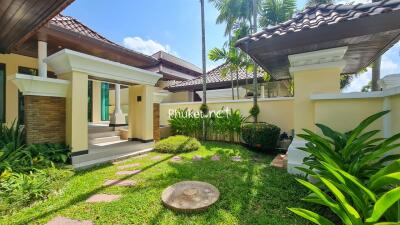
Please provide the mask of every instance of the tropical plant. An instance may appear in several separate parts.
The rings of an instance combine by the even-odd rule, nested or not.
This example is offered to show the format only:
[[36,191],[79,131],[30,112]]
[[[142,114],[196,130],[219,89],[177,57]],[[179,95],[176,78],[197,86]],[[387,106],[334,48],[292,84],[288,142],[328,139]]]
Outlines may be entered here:
[[[203,91],[202,106],[206,107],[207,105],[206,94],[207,86],[206,88],[207,83],[207,79],[206,78],[207,74],[206,67],[206,54],[205,35],[205,21],[204,4],[204,0],[200,0],[201,6],[201,16],[202,44],[202,87]],[[202,122],[202,126],[203,140],[206,140],[207,133],[206,126],[206,122],[204,119]],[[205,112],[207,111],[202,111]]]
[[400,143],[396,143],[400,138],[400,133],[386,139],[377,137],[376,136],[381,130],[372,130],[364,132],[369,125],[389,112],[390,111],[384,111],[375,114],[365,119],[354,129],[346,133],[342,133],[335,131],[327,126],[320,124],[315,125],[321,129],[323,136],[319,135],[309,130],[304,129],[305,134],[297,135],[307,141],[306,147],[298,148],[310,154],[310,156],[304,159],[304,164],[310,169],[302,169],[306,172],[311,174],[313,169],[325,173],[323,163],[328,163],[356,177],[361,180],[368,180],[371,176],[384,167],[384,163],[400,158],[399,154],[386,155],[391,151],[400,147]]
[[192,137],[189,137],[181,135],[175,135],[177,136],[172,136],[157,142],[154,148],[155,151],[165,153],[178,153],[195,151],[199,149],[201,145],[197,139]]
[[255,147],[260,147],[261,149],[268,150],[273,150],[275,149],[279,139],[280,133],[280,128],[272,124],[262,123],[247,123],[242,126],[242,137],[245,143],[246,143],[250,146]]
[[296,1],[294,0],[264,0],[261,4],[261,9],[260,26],[262,27],[266,27],[270,25],[276,25],[280,23],[284,22],[290,19],[293,15],[295,11],[296,7]]
[[[358,178],[335,166],[324,162],[321,163],[322,167],[326,173],[313,173],[313,177],[319,180],[323,186],[323,189],[305,180],[297,179],[299,183],[308,188],[312,193],[303,199],[304,201],[319,204],[328,207],[332,212],[338,216],[344,225],[390,225],[398,224],[399,218],[397,210],[391,212],[392,207],[398,210],[398,204],[400,200],[400,187],[394,187],[400,182],[400,159],[385,167],[369,177],[366,184]],[[288,208],[294,213],[316,224],[325,225],[334,225],[335,223],[324,217],[312,211],[300,208]]]

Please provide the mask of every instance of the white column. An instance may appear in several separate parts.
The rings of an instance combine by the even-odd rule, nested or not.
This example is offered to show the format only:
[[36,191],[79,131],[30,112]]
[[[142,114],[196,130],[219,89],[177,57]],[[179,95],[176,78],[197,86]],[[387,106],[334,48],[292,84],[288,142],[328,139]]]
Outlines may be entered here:
[[126,125],[126,122],[125,117],[121,109],[120,96],[120,84],[115,84],[115,106],[113,114],[111,115],[110,122],[110,126],[115,126]]
[[38,41],[38,72],[40,77],[47,77],[47,65],[44,61],[45,58],[47,58],[47,42],[42,41]]
[[265,86],[263,84],[259,85],[261,86],[261,98],[265,98]]

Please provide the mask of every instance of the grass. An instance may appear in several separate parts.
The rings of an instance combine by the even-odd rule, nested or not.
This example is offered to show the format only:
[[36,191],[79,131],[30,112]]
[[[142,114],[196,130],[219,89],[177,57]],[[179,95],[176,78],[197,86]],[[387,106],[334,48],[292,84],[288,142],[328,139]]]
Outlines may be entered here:
[[[308,222],[290,213],[286,207],[311,207],[305,203],[301,202],[300,198],[306,195],[307,191],[300,186],[291,175],[287,174],[285,170],[277,169],[269,166],[272,156],[257,154],[248,150],[241,146],[214,142],[206,142],[197,152],[179,154],[185,159],[178,163],[169,161],[175,155],[156,153],[151,153],[145,157],[132,158],[118,165],[137,163],[141,164],[137,169],[142,169],[141,173],[136,175],[116,176],[117,165],[108,164],[88,170],[78,172],[66,183],[61,193],[52,196],[48,199],[0,219],[0,224],[44,224],[56,216],[62,216],[82,220],[90,220],[95,224],[218,224],[275,224],[284,225],[309,224]],[[170,185],[183,180],[197,180],[211,183],[219,189],[221,194],[219,201],[205,212],[193,214],[176,213],[164,207],[159,199],[163,190]],[[123,196],[120,200],[108,203],[85,203],[86,199],[95,193],[119,194]],[[103,182],[107,179],[115,179],[117,178],[136,180],[137,185],[133,187],[102,187]],[[244,160],[240,162],[231,162],[230,157],[239,154]],[[206,157],[201,161],[193,162],[189,159],[195,155]],[[221,156],[221,161],[212,161],[208,158],[217,153]],[[156,160],[150,159],[156,155],[161,155],[162,159]],[[258,157],[259,161],[253,161],[254,157]]]

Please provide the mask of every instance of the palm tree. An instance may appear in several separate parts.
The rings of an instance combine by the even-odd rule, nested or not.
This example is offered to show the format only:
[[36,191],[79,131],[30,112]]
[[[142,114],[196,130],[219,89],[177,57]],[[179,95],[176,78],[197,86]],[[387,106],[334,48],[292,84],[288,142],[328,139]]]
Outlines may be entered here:
[[269,25],[276,25],[282,22],[289,20],[292,16],[295,11],[296,7],[296,1],[294,0],[264,0],[261,5],[261,17],[259,22],[261,27],[266,27]]
[[[207,114],[208,112],[206,97],[206,71],[206,55],[205,36],[205,24],[204,5],[204,0],[200,0],[201,6],[201,20],[202,40],[202,64],[203,92],[203,96],[201,110],[203,113]],[[203,125],[202,123],[203,131],[203,140],[206,140],[206,127],[205,120],[203,120]]]
[[335,3],[335,0],[308,0],[306,4],[306,6],[314,6],[320,4],[331,4]]
[[[257,123],[258,118],[257,117],[259,113],[259,108],[257,102],[258,93],[257,88],[257,76],[258,68],[257,70],[257,65],[254,61],[253,76],[253,106],[251,110],[250,109],[250,114],[253,116],[255,124],[256,123]],[[258,6],[257,8],[259,1],[257,0],[253,0],[253,9],[252,7],[253,15],[253,33],[254,35],[257,31],[257,24]]]
[[372,65],[372,72],[371,87],[371,91],[379,91],[379,87],[378,82],[380,78],[381,60],[381,56],[379,56]]

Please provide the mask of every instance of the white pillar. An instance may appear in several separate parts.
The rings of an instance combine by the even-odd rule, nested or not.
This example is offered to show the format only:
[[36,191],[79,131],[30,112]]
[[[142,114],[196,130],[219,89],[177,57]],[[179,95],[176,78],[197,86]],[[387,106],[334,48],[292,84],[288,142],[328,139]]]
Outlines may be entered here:
[[265,86],[262,84],[260,84],[261,88],[261,98],[265,98]]
[[115,106],[113,114],[111,115],[110,122],[110,126],[117,126],[126,125],[126,122],[125,117],[121,109],[120,100],[120,84],[115,84]]
[[40,77],[47,77],[47,65],[44,61],[45,58],[47,58],[47,42],[42,41],[38,41],[38,72]]

